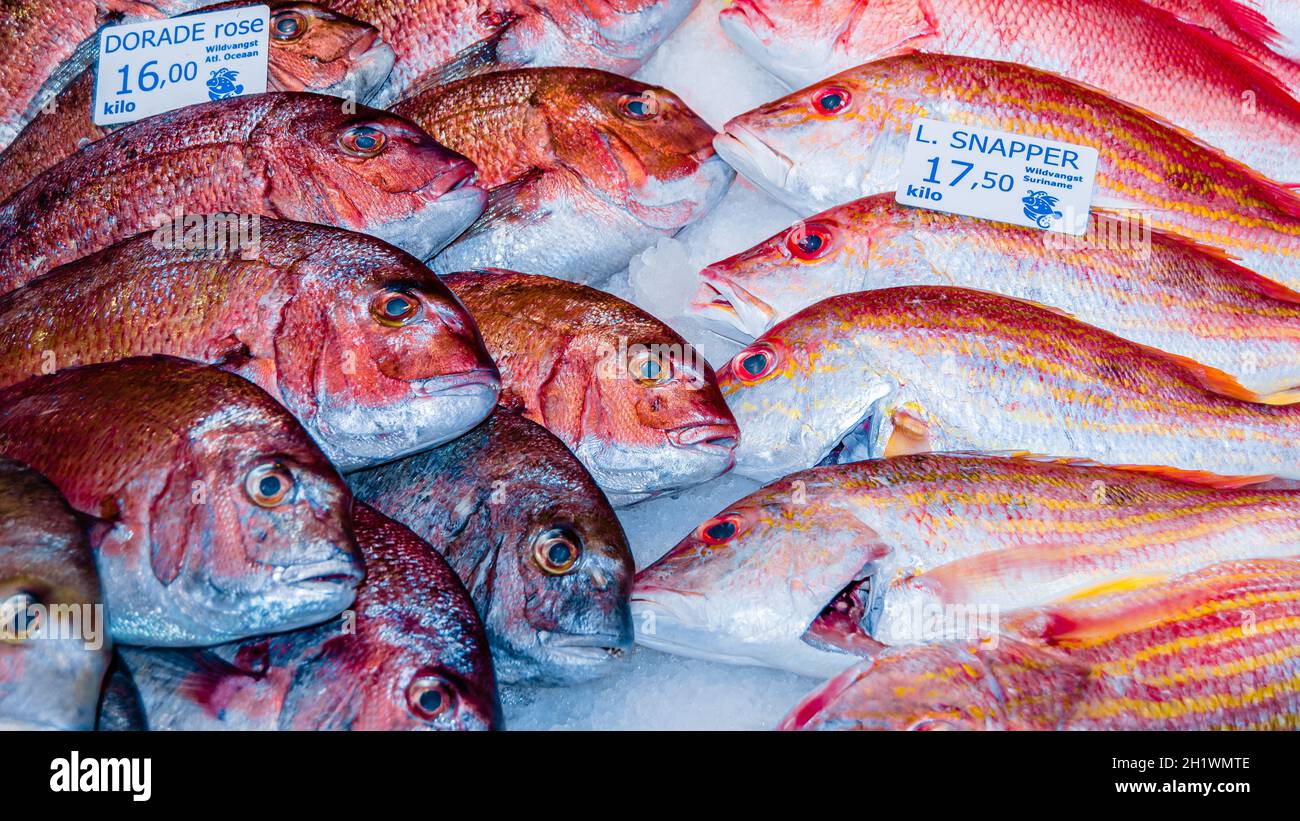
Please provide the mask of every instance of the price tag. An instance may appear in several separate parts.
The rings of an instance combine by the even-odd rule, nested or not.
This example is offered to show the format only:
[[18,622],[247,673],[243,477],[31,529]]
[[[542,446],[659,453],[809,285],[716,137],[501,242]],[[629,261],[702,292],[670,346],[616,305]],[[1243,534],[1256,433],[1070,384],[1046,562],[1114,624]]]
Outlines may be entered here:
[[1093,148],[999,131],[920,118],[912,124],[895,201],[901,204],[1076,235],[1086,232],[1099,153]]
[[269,7],[261,5],[104,28],[100,34],[93,116],[95,125],[121,124],[196,103],[266,92],[269,42]]

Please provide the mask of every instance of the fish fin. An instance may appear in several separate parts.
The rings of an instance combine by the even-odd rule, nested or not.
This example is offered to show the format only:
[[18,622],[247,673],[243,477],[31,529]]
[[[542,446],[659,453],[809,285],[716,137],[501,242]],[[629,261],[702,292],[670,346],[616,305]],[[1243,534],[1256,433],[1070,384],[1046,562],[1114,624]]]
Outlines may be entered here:
[[166,692],[173,692],[191,702],[201,706],[213,717],[219,716],[222,707],[217,696],[223,685],[233,680],[246,679],[251,682],[258,680],[259,676],[222,659],[211,650],[199,648],[138,650],[131,648],[123,651],[123,657],[127,662],[133,676],[139,682],[147,667],[147,678]]
[[1300,390],[1286,390],[1268,394],[1260,394],[1242,385],[1235,376],[1213,367],[1205,365],[1190,358],[1138,343],[1131,343],[1155,357],[1163,359],[1176,365],[1205,390],[1236,400],[1267,405],[1289,405],[1300,402]]
[[[914,39],[935,35],[938,31],[937,18],[929,0],[917,0],[904,4],[907,13],[900,19],[891,19],[891,30],[896,34],[906,36],[903,42],[897,47],[869,55],[871,60],[900,56],[918,51],[917,47],[907,44]],[[851,47],[855,35],[861,26],[877,26],[879,21],[873,18],[874,0],[860,0],[850,13],[847,24],[837,39],[836,46],[846,49]]]
[[502,224],[524,227],[544,221],[549,215],[549,211],[539,207],[532,207],[527,201],[533,187],[543,179],[545,173],[538,169],[534,169],[517,178],[494,188],[489,191],[487,204],[483,212],[461,236],[459,241],[493,230]]
[[1033,639],[1049,644],[1103,638],[1136,631],[1154,625],[1185,608],[1189,596],[1197,595],[1195,590],[1169,595],[1161,584],[1168,576],[1136,576],[1115,581],[1044,606],[1009,615],[1004,624],[1007,632],[1023,638]]
[[[1263,276],[1240,264],[1240,260],[1221,248],[1205,244],[1180,234],[1160,232],[1163,240],[1171,244],[1178,245],[1201,255],[1212,257],[1222,264],[1234,268],[1235,275],[1247,285],[1259,293],[1270,298],[1294,304],[1300,304],[1300,293],[1276,281]],[[1099,216],[1122,219],[1120,215],[1098,212]]]
[[488,36],[470,45],[455,54],[442,64],[427,71],[403,92],[402,100],[410,99],[444,85],[488,72],[499,64],[498,48],[503,38],[518,15],[509,14],[504,22]]
[[896,408],[891,415],[893,427],[884,449],[884,457],[889,458],[900,456],[927,453],[932,450],[930,436],[929,423],[919,415],[904,408]]
[[1092,598],[1128,592],[1147,586],[1167,578],[1167,574],[1153,574],[1155,575],[1133,576],[1113,579],[1073,593],[1061,598],[1060,602],[1074,602]]
[[1158,465],[1108,464],[1085,458],[1057,457],[1024,451],[999,453],[969,454],[974,456],[991,455],[1007,458],[1064,465],[1074,467],[1091,467],[1145,474],[1172,481],[1218,489],[1235,489],[1274,481],[1277,477],[1273,475],[1230,475]]
[[1272,49],[1280,43],[1281,35],[1265,15],[1238,0],[1219,0],[1218,5],[1234,26],[1247,35]]

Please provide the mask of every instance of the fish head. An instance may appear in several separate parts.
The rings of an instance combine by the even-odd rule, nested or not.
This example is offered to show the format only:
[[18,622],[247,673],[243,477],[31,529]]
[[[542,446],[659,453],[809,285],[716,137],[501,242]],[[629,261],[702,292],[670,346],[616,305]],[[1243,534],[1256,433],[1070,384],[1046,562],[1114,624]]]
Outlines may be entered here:
[[270,21],[268,73],[268,87],[277,91],[307,91],[364,101],[382,84],[393,67],[395,56],[392,48],[382,41],[378,29],[366,23],[309,2],[282,2],[273,4]]
[[707,520],[661,558],[637,574],[632,596],[633,619],[639,644],[674,653],[737,664],[776,666],[811,675],[828,676],[881,647],[869,634],[879,588],[876,580],[892,552],[871,528],[849,512],[828,505],[809,493],[809,486],[818,481],[814,470],[768,485]]
[[282,113],[258,129],[253,138],[273,164],[269,199],[278,216],[345,227],[383,239],[421,259],[428,259],[478,218],[486,204],[486,192],[474,183],[476,168],[468,159],[436,143],[428,134],[404,118],[370,108],[341,105],[337,99],[314,95],[285,93],[278,107]]
[[543,107],[557,160],[580,176],[604,200],[627,211],[647,227],[672,233],[711,210],[726,192],[735,173],[718,155],[713,146],[715,131],[671,91],[598,70],[556,73],[536,103]]
[[918,114],[891,85],[888,71],[877,66],[863,66],[831,77],[733,118],[713,141],[719,154],[750,181],[802,213],[810,214],[869,195],[894,190],[911,122]]
[[99,579],[87,537],[86,522],[66,502],[56,488],[36,472],[12,460],[0,459],[0,728],[86,730],[94,728],[98,692],[112,655]]
[[[324,250],[299,265],[314,272],[285,307],[276,352],[279,393],[341,471],[370,466],[444,443],[468,431],[487,417],[497,400],[501,380],[474,321],[455,295],[422,263],[392,248],[378,247],[358,258],[331,254]],[[339,252],[358,253],[354,242]]]
[[693,9],[698,0],[559,0],[559,2],[530,3],[518,11],[498,46],[498,53],[504,61],[517,65],[552,66],[583,65],[631,74],[647,59]]

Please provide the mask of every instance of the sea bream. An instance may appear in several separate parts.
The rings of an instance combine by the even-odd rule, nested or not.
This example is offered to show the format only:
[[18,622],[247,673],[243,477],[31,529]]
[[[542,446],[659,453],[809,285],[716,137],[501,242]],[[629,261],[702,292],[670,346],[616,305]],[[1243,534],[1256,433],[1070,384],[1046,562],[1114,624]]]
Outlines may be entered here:
[[22,461],[46,476],[78,512],[97,518],[94,546],[114,641],[155,646],[206,645],[310,625],[331,618],[351,604],[364,569],[351,532],[351,493],[303,428],[262,389],[236,375],[172,357],[139,357],[110,363],[71,368],[0,390],[0,454]]
[[832,675],[858,656],[875,656],[888,646],[996,633],[1005,612],[1108,589],[1131,587],[1229,559],[1300,555],[1300,490],[1221,488],[1129,470],[972,455],[924,454],[813,468],[771,483],[706,520],[664,556],[638,573],[631,598],[638,643],[657,649],[732,663],[779,667],[811,675]]
[[0,729],[94,730],[100,689],[112,655],[100,582],[86,530],[93,522],[70,507],[57,488],[35,471],[10,459],[0,458]]
[[977,642],[953,642],[897,649],[851,668],[809,694],[778,726],[786,730],[1293,730],[1300,726],[1300,658],[1294,650],[1300,637],[1300,563],[1288,560],[1228,562],[1145,588],[1053,606],[1037,612],[1009,614],[1009,620],[1050,623],[1047,641],[996,637]]
[[740,432],[719,390],[713,369],[700,353],[667,325],[619,297],[586,286],[542,276],[499,270],[456,273],[443,278],[476,320],[502,378],[501,404],[545,426],[572,450],[615,504],[629,504],[657,495],[676,492],[715,478],[731,469]]
[[484,267],[508,268],[593,283],[626,268],[632,257],[708,213],[725,194],[735,173],[713,150],[714,131],[672,92],[604,71],[569,68],[542,68],[493,73],[425,91],[393,106],[391,111],[416,123],[441,143],[471,159],[479,169],[479,184],[490,189],[487,211],[465,232],[431,263],[439,274]]
[[1025,453],[1119,465],[1157,466],[1219,475],[1300,479],[1300,407],[1291,393],[1262,397],[1247,390],[1222,372],[1133,343],[1040,306],[984,292],[939,286],[913,286],[854,293],[826,299],[780,323],[734,357],[719,373],[719,384],[744,433],[737,454],[737,472],[764,481],[815,465],[828,457],[840,461],[931,451]]
[[[1037,0],[1031,13],[1016,0],[888,0],[866,3],[855,0],[740,0],[720,14],[723,28],[734,41],[767,68],[797,88],[867,62],[915,52],[1004,61],[1066,77],[1167,120],[1274,180],[1300,184],[1300,101],[1252,55],[1202,27],[1191,25],[1152,4],[1130,0]],[[974,83],[958,93],[977,96],[984,88]]]
[[[719,153],[750,179],[806,215],[863,197],[897,190],[905,146],[916,119],[928,118],[1094,147],[1100,154],[1092,204],[1225,251],[1248,269],[1293,288],[1300,286],[1300,197],[1138,110],[1062,78],[1010,63],[922,54],[888,59],[855,68],[733,119],[716,141]],[[1026,143],[978,139],[959,129],[955,156],[983,157],[985,153],[1028,159]],[[1077,175],[1062,153],[1051,166],[1036,166],[1052,174]]]
[[348,477],[357,498],[406,525],[441,552],[465,583],[486,628],[498,678],[505,682],[571,684],[606,675],[632,647],[633,634],[628,605],[634,565],[621,525],[604,495],[565,446],[539,425],[499,409],[484,424],[448,445]]
[[356,534],[368,569],[352,609],[339,618],[313,628],[201,650],[123,648],[120,653],[140,696],[149,730],[345,730],[368,731],[431,730],[488,730],[499,726],[499,706],[487,641],[474,607],[459,579],[437,552],[403,526],[358,503],[355,509]]
[[701,270],[701,286],[687,314],[728,324],[755,338],[781,320],[829,296],[876,288],[912,285],[948,285],[995,292],[1061,309],[1079,320],[1136,342],[1190,358],[1228,373],[1253,392],[1268,394],[1300,387],[1300,295],[1235,264],[1216,251],[1108,214],[1094,213],[1081,239],[992,221],[898,205],[891,194],[882,194],[839,206],[799,222],[750,249]]
[[[339,99],[316,94],[284,92],[245,96],[187,107],[138,121],[96,141],[38,176],[0,205],[0,294],[20,286],[53,268],[140,233],[160,228],[175,232],[197,219],[201,231],[219,229],[236,216],[256,215],[332,225],[371,234],[423,259],[433,254],[479,216],[487,194],[473,183],[474,164],[441,146],[408,120],[368,108],[341,105]],[[220,223],[203,219],[216,211],[230,218]]]
[[582,66],[602,69],[632,75],[693,9],[699,0],[451,0],[327,0],[332,9],[375,24],[397,53],[396,67],[374,103],[382,108],[420,88],[428,88],[480,73],[529,66]]
[[[313,3],[290,0],[277,0],[268,4],[271,8],[267,76],[267,91],[305,91],[349,97],[362,103],[380,86],[393,66],[394,55],[372,26],[330,11]],[[0,155],[0,202],[40,173],[86,145],[121,127],[95,125],[93,121],[95,74],[93,64],[71,79],[31,120]],[[226,10],[254,4],[238,1],[202,7],[201,12]]]
[[500,380],[472,318],[446,286],[417,259],[373,237],[319,225],[264,219],[256,223],[255,247],[187,247],[183,236],[161,247],[155,234],[143,234],[64,266],[0,298],[0,387],[64,367],[150,354],[166,354],[216,365],[257,383],[295,415],[335,465],[344,470],[367,466],[446,442],[481,422],[496,403]]

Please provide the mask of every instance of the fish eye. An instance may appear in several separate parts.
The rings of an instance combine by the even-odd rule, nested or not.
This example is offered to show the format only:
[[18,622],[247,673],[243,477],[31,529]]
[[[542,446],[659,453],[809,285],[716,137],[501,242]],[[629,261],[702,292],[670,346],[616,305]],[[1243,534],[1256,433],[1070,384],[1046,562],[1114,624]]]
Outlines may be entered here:
[[275,15],[272,21],[271,28],[272,38],[279,42],[290,42],[301,38],[307,28],[307,20],[301,13],[294,11],[283,11]]
[[715,546],[723,544],[734,538],[739,531],[740,519],[734,514],[725,514],[706,521],[699,528],[699,538],[706,544]]
[[851,102],[851,95],[847,90],[840,87],[833,86],[818,90],[813,97],[814,108],[822,115],[834,115],[842,112],[848,108]]
[[659,105],[657,99],[647,94],[626,94],[620,100],[619,107],[624,116],[634,120],[648,120],[657,116],[659,112]]
[[419,300],[413,295],[405,291],[394,289],[382,291],[371,303],[371,313],[379,323],[392,327],[399,327],[410,324],[420,317],[423,309]]
[[372,158],[377,156],[383,151],[387,141],[387,135],[378,128],[366,125],[358,125],[347,128],[338,139],[341,148],[346,152],[352,155],[363,158]]
[[294,480],[292,474],[278,463],[268,463],[253,468],[247,475],[245,482],[245,490],[252,501],[261,507],[272,508],[278,506],[288,499],[294,488]]
[[792,256],[803,261],[813,261],[823,258],[830,250],[832,235],[828,228],[819,224],[808,224],[798,226],[790,231],[786,239],[786,247]]
[[759,343],[743,350],[734,357],[731,363],[733,372],[742,382],[753,383],[766,378],[775,372],[779,357],[775,349],[767,343]]
[[912,723],[907,729],[909,731],[953,731],[962,729],[952,722],[944,719],[930,718],[922,718]]
[[39,628],[39,616],[33,617],[30,613],[30,608],[42,604],[41,598],[34,590],[20,589],[0,601],[0,642],[21,642],[30,638]]
[[426,721],[432,721],[454,710],[458,701],[458,697],[455,690],[448,682],[437,676],[430,674],[416,676],[407,687],[406,694],[408,709],[417,717]]
[[668,381],[672,374],[671,363],[661,356],[655,353],[647,351],[632,358],[629,364],[628,370],[630,377],[642,385],[646,387],[660,385]]
[[536,561],[545,572],[552,575],[564,575],[573,569],[581,555],[582,549],[582,540],[571,528],[560,526],[551,529],[542,534],[537,540],[534,553]]

